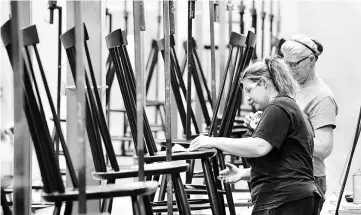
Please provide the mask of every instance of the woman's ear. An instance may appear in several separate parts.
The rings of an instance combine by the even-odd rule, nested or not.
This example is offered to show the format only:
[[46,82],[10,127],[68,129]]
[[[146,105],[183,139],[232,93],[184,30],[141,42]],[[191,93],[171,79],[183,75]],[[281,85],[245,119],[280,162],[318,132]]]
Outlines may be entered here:
[[314,55],[310,55],[309,58],[309,59],[311,63],[315,63],[317,59]]
[[266,90],[268,88],[269,84],[269,83],[265,77],[262,77],[260,83],[261,84],[263,84]]

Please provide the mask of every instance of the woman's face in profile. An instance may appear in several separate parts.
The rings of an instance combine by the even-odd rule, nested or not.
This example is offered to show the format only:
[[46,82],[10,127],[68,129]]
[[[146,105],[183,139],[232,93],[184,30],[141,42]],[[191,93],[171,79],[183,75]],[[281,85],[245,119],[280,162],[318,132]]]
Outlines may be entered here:
[[265,83],[263,79],[259,79],[258,81],[254,81],[246,78],[242,83],[243,85],[243,91],[246,97],[247,102],[251,105],[257,110],[263,110],[267,107],[269,100],[268,92],[266,88],[265,87]]

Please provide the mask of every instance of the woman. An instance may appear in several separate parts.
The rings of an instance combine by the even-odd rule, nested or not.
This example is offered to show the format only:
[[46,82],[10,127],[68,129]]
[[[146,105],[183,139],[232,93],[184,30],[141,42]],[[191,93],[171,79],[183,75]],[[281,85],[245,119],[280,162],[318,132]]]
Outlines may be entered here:
[[[318,58],[323,53],[323,46],[318,42],[306,36],[300,35],[296,35],[284,43],[281,48],[281,51],[284,56],[284,60],[288,63],[292,70],[292,73],[295,79],[300,85],[300,90],[296,95],[296,100],[299,105],[301,110],[307,115],[315,132],[314,143],[314,158],[313,162],[315,182],[319,187],[324,195],[327,191],[325,168],[324,160],[331,154],[333,146],[333,131],[336,127],[336,116],[338,112],[338,107],[333,94],[329,86],[328,87],[317,74],[315,68]],[[322,198],[321,208],[324,201]]]
[[236,139],[201,136],[192,141],[189,150],[197,150],[201,148],[215,148],[245,158],[252,168],[239,171],[235,166],[227,164],[228,168],[220,172],[220,179],[225,182],[233,183],[243,179],[250,178],[252,201],[254,205],[252,215],[274,214],[281,215],[285,214],[302,215],[309,215],[317,213],[319,195],[313,181],[312,155],[313,151],[313,135],[311,127],[305,119],[294,99],[297,85],[291,74],[287,65],[281,58],[268,58],[263,62],[257,62],[248,67],[242,75],[241,80],[245,92],[248,96],[251,103],[257,110],[264,111],[252,137]]
[[[301,110],[305,113],[311,124],[315,132],[314,142],[313,165],[315,182],[324,196],[327,190],[326,175],[324,160],[331,154],[333,146],[333,131],[336,127],[336,116],[338,112],[338,107],[333,94],[329,86],[326,85],[316,72],[315,68],[319,57],[323,51],[323,46],[317,41],[303,35],[294,35],[281,46],[282,57],[291,68],[293,76],[300,86],[300,90],[296,94],[296,100],[299,105]],[[245,118],[246,125],[254,128],[257,124],[258,118],[252,113]],[[323,197],[320,204],[320,211],[325,200]]]

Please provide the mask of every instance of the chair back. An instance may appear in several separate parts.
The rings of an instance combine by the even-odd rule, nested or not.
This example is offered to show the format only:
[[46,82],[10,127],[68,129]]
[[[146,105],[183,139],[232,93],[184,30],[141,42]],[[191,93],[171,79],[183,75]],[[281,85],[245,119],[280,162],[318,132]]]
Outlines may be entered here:
[[[94,163],[95,169],[97,171],[106,171],[106,165],[101,142],[103,140],[104,145],[107,152],[112,169],[119,172],[119,166],[116,158],[109,131],[104,114],[100,97],[98,90],[98,86],[95,77],[93,67],[87,43],[89,36],[85,24],[84,25],[84,46],[87,64],[86,63],[87,69],[85,69],[85,81],[87,90],[86,95],[86,128]],[[66,51],[67,56],[70,66],[74,82],[76,84],[76,69],[75,26],[63,34],[60,38]]]
[[[136,87],[135,78],[129,57],[126,46],[128,44],[127,41],[125,31],[118,29],[106,36],[106,43],[115,66],[117,78],[122,95],[126,110],[135,146],[137,148],[137,133],[136,116],[137,118],[136,109]],[[150,155],[154,155],[157,150],[153,135],[151,130],[147,116],[144,110],[143,114],[144,128],[145,153],[147,151]]]
[[[38,85],[32,68],[32,64],[29,58],[28,49],[25,48],[30,45],[40,43],[37,34],[36,27],[31,26],[22,30],[24,40],[24,50],[23,54],[24,64],[24,72],[21,78],[21,84],[23,89],[24,101],[24,111],[29,127],[30,134],[32,139],[38,162],[43,183],[43,189],[45,193],[49,193],[56,192],[63,193],[65,190],[64,184],[62,179],[58,162],[56,159],[54,148],[44,112],[42,101],[40,97]],[[13,42],[11,38],[11,20],[8,20],[1,28],[1,35],[12,66],[13,66],[12,57],[12,46]],[[76,178],[72,179],[74,187],[78,186]],[[71,159],[69,164],[67,161],[68,168],[72,169]],[[58,120],[56,113],[53,117]]]

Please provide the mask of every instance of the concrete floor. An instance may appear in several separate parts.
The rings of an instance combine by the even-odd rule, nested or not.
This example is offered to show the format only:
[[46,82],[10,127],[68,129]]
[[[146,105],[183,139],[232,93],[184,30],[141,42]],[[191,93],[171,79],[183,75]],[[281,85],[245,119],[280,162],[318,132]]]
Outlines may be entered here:
[[[132,210],[131,201],[129,197],[122,198],[114,198],[113,210],[112,214],[117,215],[115,214],[124,215],[132,215]],[[321,215],[325,215],[334,214],[329,212],[336,208],[335,204],[331,203],[337,200],[335,195],[331,194],[327,195],[327,200],[325,204]],[[242,207],[237,207],[236,210],[237,215],[250,215],[252,211],[252,208]],[[250,196],[249,193],[240,193],[236,192],[232,194],[235,202],[240,202],[241,200]],[[34,214],[39,215],[43,215],[52,214],[52,208],[47,208],[42,210],[39,210]],[[211,214],[211,209],[208,210],[196,211],[192,214],[198,215],[202,215]],[[127,163],[131,164],[133,158],[129,157],[126,158],[121,158],[122,163]],[[119,184],[133,181],[133,179],[120,179],[115,183]],[[236,188],[246,188],[246,182],[241,182],[236,184]],[[195,170],[196,172],[201,169],[200,164],[196,162]],[[196,184],[202,184],[203,181],[200,179],[195,179],[194,182]],[[201,196],[203,198],[207,198],[207,196]],[[196,197],[191,196],[192,199]],[[196,196],[199,198],[200,196]],[[227,214],[229,214],[228,212],[227,210]],[[184,175],[181,176],[184,177]],[[178,213],[173,213],[176,214]]]
[[[114,199],[114,205],[112,214],[117,215],[117,214],[122,215],[132,215],[132,211],[130,198],[118,198]],[[334,214],[334,211],[336,207],[334,203],[335,199],[336,201],[336,196],[333,196],[329,197],[324,205],[321,215],[327,215]],[[236,210],[237,215],[251,215],[252,208],[241,207],[237,207]],[[47,208],[42,210],[38,210],[35,214],[36,215],[48,215],[52,214],[52,208]],[[212,214],[210,210],[203,210],[201,211],[196,211],[191,214],[196,215],[210,215]],[[245,197],[243,196],[245,195],[237,193],[234,193],[234,198],[237,203],[237,198]],[[340,215],[344,214],[345,215],[347,214],[345,213],[341,213],[345,209],[340,209]],[[229,214],[228,212],[227,210],[227,214]],[[162,213],[165,214],[167,213]],[[173,213],[176,214],[178,213]]]
[[[132,215],[132,211],[131,200],[127,196],[123,198],[114,198],[113,210],[112,214]],[[330,211],[334,211],[336,207],[335,203],[337,200],[336,195],[332,193],[327,193],[327,200],[322,211],[321,215],[325,215],[334,214],[334,212],[330,214]],[[250,215],[253,208],[241,207],[236,208],[237,215]],[[134,162],[132,157],[118,157],[120,163],[126,165],[130,165]],[[52,214],[53,208],[50,207],[45,209],[39,210],[36,211],[35,215],[43,215]],[[245,193],[234,193],[233,196],[235,202],[239,202],[240,199],[244,199],[245,197],[249,197],[249,194]],[[40,192],[33,194],[33,201],[41,201]],[[211,210],[204,210],[202,211],[196,211],[192,214],[211,214]],[[122,179],[115,182],[119,184],[133,181],[133,179]],[[247,183],[241,182],[236,185],[237,188],[245,188]],[[201,170],[201,164],[196,162],[195,171],[196,172]],[[204,182],[200,179],[195,179],[194,184],[201,184]],[[61,166],[64,166],[62,158],[61,161]],[[202,196],[203,198],[207,198],[207,196]],[[343,204],[346,204],[344,200]],[[1,215],[1,209],[0,212]]]
[[[122,215],[132,215],[132,211],[130,198],[116,198],[114,201],[114,205],[112,214],[117,215],[117,214]],[[327,215],[334,214],[334,211],[336,207],[334,204],[330,203],[331,197],[324,205],[323,212],[322,210],[321,215]],[[237,207],[236,210],[237,215],[251,215],[252,208],[241,207]],[[39,210],[34,214],[38,215],[48,215],[52,214],[52,208],[46,208],[48,209]],[[212,214],[210,210],[203,210],[201,211],[196,211],[191,214],[196,215],[210,215]],[[234,198],[236,202],[237,201],[237,197],[241,196],[237,194],[234,194]],[[333,200],[336,198],[332,198]],[[227,210],[227,214],[229,214],[228,212]],[[167,213],[162,213],[165,214]],[[173,213],[176,214],[178,213]],[[341,212],[340,215],[342,214]]]

